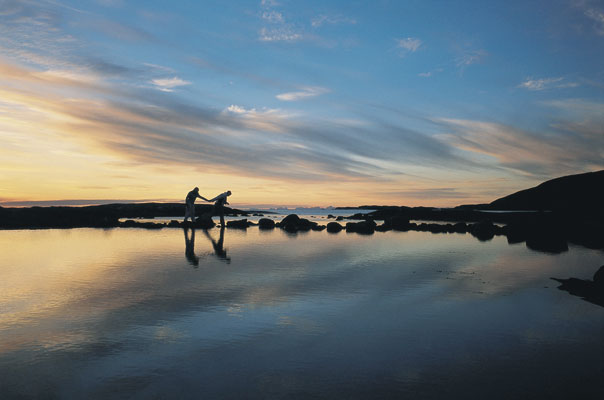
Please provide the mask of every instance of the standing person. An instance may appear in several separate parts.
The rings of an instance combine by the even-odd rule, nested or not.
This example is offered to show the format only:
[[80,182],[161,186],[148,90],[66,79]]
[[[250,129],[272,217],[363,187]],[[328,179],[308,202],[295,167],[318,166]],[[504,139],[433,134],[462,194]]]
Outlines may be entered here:
[[195,223],[195,202],[196,198],[200,198],[206,201],[210,201],[205,198],[199,195],[199,188],[195,187],[193,190],[188,193],[185,200],[186,206],[184,221],[182,222],[186,223],[188,218],[191,218],[191,222]]
[[229,190],[207,201],[211,202],[214,201],[214,214],[216,214],[220,216],[221,226],[225,226],[224,217],[224,205],[228,205],[229,203],[227,201],[227,197],[231,195],[231,191]]

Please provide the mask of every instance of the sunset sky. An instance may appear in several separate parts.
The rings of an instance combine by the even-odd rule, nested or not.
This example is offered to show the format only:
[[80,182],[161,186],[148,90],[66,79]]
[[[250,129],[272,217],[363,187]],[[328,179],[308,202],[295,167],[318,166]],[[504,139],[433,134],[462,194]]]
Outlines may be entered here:
[[591,0],[497,1],[297,1],[289,0],[225,1],[54,1],[0,1],[0,206],[59,200],[82,201],[182,201],[189,190],[198,185],[202,195],[213,196],[230,188],[232,205],[333,206],[375,204],[445,206],[485,202],[558,176],[604,169],[604,2]]

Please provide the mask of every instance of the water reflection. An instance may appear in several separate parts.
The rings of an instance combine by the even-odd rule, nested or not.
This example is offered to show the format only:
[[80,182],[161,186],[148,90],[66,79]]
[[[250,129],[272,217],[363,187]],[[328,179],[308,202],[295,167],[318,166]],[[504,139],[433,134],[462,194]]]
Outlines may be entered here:
[[225,227],[223,222],[220,228],[219,238],[217,241],[209,234],[208,230],[204,230],[204,233],[210,241],[212,245],[214,250],[214,254],[220,259],[224,261],[229,265],[231,261],[231,258],[227,256],[227,252],[224,246],[224,237]]
[[[485,398],[542,397],[544,390],[574,398],[598,389],[601,380],[603,309],[547,286],[550,276],[592,277],[594,266],[601,265],[602,252],[572,247],[560,256],[533,252],[522,246],[509,246],[503,236],[482,243],[467,235],[434,235],[423,232],[389,232],[368,237],[311,231],[295,238],[280,230],[229,231],[230,268],[219,268],[228,261],[224,228],[201,232],[185,231],[185,260],[182,256],[182,235],[176,228],[155,231],[74,229],[0,232],[0,395],[1,398],[268,398],[446,398]],[[205,269],[182,268],[196,263]]]
[[[200,258],[195,254],[195,228],[190,228],[186,225],[183,230],[185,239],[185,256],[189,263],[194,266],[198,267]],[[190,236],[188,235],[190,231]]]

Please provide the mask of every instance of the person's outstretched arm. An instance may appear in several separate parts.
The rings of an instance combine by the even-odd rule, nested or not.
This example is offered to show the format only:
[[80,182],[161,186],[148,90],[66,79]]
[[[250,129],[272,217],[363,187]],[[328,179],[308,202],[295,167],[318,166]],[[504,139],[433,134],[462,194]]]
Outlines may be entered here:
[[207,202],[211,201],[202,196],[198,194],[198,197]]

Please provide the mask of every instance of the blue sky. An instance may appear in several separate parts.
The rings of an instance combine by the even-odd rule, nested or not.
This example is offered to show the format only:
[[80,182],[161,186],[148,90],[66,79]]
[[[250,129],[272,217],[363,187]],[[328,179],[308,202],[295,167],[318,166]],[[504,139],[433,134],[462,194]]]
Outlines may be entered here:
[[[33,200],[82,199],[178,199],[191,185],[211,194],[231,187],[240,204],[335,205],[385,204],[446,205],[488,201],[561,175],[604,169],[604,2],[586,0],[516,1],[365,1],[130,1],[108,0],[84,1],[0,1],[0,132],[1,202]],[[44,181],[32,188],[31,181]]]

